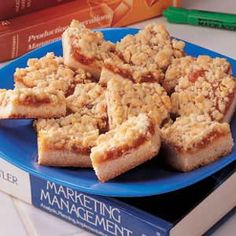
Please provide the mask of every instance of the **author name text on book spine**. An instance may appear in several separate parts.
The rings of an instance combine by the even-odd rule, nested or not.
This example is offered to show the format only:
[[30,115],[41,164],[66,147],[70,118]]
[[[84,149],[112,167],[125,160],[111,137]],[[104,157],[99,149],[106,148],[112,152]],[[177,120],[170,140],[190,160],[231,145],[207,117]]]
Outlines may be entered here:
[[26,202],[31,203],[31,192],[30,185],[29,174],[18,168],[12,164],[11,164],[4,159],[0,157],[0,190],[5,192],[8,194],[15,196],[20,199]]
[[1,169],[0,170],[0,177],[2,180],[14,185],[18,185],[18,178],[14,175],[8,172]]

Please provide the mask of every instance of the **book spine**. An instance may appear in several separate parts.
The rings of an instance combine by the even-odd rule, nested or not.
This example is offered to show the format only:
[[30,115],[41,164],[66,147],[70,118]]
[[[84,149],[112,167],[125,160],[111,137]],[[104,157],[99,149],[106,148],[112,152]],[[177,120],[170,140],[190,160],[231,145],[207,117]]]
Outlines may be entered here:
[[142,211],[136,209],[112,199],[83,193],[63,185],[31,175],[0,158],[0,186],[1,190],[37,207],[62,219],[80,227],[88,230],[98,235],[134,236],[146,236],[150,235],[157,236],[167,236],[171,225],[167,222],[152,216]]
[[6,1],[0,1],[0,20],[4,20],[18,16],[26,14],[42,9],[57,5],[63,2],[67,2],[72,0],[8,0]]
[[15,33],[10,33],[12,34],[3,35],[5,36],[0,36],[0,48],[1,52],[0,57],[0,61],[4,61],[12,59],[18,56],[18,51],[19,39],[19,35]]

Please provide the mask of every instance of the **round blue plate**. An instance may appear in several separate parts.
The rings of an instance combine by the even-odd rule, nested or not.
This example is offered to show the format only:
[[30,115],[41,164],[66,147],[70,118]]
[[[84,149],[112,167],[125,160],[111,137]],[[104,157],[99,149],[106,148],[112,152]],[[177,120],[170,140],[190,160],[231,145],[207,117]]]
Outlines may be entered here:
[[[182,173],[171,170],[161,164],[158,158],[140,166],[106,183],[100,183],[95,176],[94,171],[90,169],[70,168],[56,168],[39,166],[37,163],[37,148],[36,137],[31,125],[33,120],[0,120],[0,156],[9,162],[33,175],[76,189],[80,191],[98,195],[118,197],[136,197],[154,195],[165,193],[180,189],[193,184],[209,176],[227,165],[236,159],[236,150],[235,145],[231,154],[211,164],[188,173]],[[53,52],[57,55],[62,55],[61,41],[57,41],[33,51],[14,61],[0,70],[0,88],[13,88],[13,74],[16,67],[25,67],[28,58],[44,56],[48,52]],[[127,34],[133,34],[137,32],[137,29],[119,28],[117,29],[106,29],[102,30],[106,39],[115,42]],[[186,53],[195,56],[202,54],[207,54],[213,57],[219,56],[225,57],[214,52],[186,42]],[[234,140],[236,137],[236,121],[234,117],[231,123]],[[234,75],[236,73],[236,63],[233,59],[227,58],[233,66]]]

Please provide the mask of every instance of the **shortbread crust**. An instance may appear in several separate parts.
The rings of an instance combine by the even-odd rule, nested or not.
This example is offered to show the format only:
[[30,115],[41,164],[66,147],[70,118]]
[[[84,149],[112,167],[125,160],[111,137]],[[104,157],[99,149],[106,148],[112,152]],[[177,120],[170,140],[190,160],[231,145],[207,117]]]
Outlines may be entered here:
[[106,133],[99,136],[96,142],[96,146],[91,149],[91,158],[93,167],[100,181],[104,182],[117,176],[141,164],[146,161],[151,159],[159,152],[160,144],[160,140],[159,127],[153,123],[151,119],[144,114],[140,114],[136,117],[131,117],[126,121],[119,126],[112,130]]
[[0,118],[4,119],[7,118],[48,118],[64,116],[66,112],[66,101],[64,95],[61,91],[55,91],[50,89],[32,88],[34,89],[24,88],[20,88],[12,90],[6,90],[4,89],[0,90]]
[[161,128],[161,136],[163,144],[167,151],[167,153],[165,156],[165,160],[173,167],[181,171],[189,171],[196,168],[207,164],[216,160],[221,157],[226,155],[230,153],[232,149],[233,145],[233,140],[231,135],[230,128],[228,123],[221,123],[211,120],[210,117],[203,115],[195,115],[193,114],[189,116],[184,116],[177,118],[175,122],[171,125],[166,128]]
[[[96,140],[99,135],[99,131],[98,127],[97,120],[92,117],[88,115],[82,115],[78,113],[74,113],[67,116],[63,118],[55,119],[42,119],[35,122],[36,129],[38,134],[38,143],[39,157],[38,161],[41,165],[64,166],[91,167],[91,163],[89,155],[91,149],[95,144]],[[58,159],[56,159],[56,154],[58,154]]]

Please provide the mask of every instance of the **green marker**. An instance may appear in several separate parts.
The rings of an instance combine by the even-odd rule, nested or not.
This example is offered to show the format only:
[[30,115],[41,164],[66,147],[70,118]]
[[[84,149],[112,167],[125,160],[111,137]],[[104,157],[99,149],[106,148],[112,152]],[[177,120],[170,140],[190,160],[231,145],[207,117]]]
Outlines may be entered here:
[[189,10],[182,8],[170,7],[165,10],[163,14],[167,19],[170,22],[174,23],[187,24],[203,26],[208,27],[218,28],[230,30],[236,30],[236,14],[230,14],[226,13],[214,12],[198,10]]

